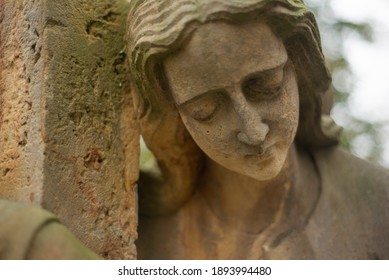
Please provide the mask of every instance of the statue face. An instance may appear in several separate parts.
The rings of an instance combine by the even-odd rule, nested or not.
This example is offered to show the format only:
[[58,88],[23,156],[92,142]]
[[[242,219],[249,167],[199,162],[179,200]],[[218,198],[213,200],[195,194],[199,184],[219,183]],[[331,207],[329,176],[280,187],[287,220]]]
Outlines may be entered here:
[[283,42],[277,37],[265,23],[255,21],[240,25],[218,22],[207,23],[197,29],[188,43],[179,51],[166,58],[163,64],[172,95],[185,126],[197,144],[212,160],[229,169],[259,180],[268,180],[275,177],[282,169],[295,136],[298,124],[299,106],[298,91],[294,69],[288,58]]

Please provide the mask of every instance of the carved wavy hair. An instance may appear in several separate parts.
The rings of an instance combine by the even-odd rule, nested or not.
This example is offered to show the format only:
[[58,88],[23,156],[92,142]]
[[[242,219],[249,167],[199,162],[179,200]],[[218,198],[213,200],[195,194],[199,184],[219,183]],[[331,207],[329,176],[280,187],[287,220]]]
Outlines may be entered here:
[[302,0],[156,0],[135,1],[131,3],[128,26],[128,42],[131,78],[135,88],[138,109],[141,116],[149,114],[162,114],[165,102],[171,98],[164,85],[160,85],[163,78],[161,63],[164,57],[177,50],[187,41],[199,25],[216,20],[223,20],[235,23],[244,22],[255,19],[260,19],[266,22],[283,41],[289,56],[293,63],[297,76],[300,99],[300,118],[296,139],[298,143],[312,147],[323,147],[338,143],[338,133],[331,133],[335,130],[323,128],[321,120],[322,116],[321,108],[322,96],[328,91],[331,81],[331,77],[326,67],[321,47],[319,31],[313,14],[307,9]]

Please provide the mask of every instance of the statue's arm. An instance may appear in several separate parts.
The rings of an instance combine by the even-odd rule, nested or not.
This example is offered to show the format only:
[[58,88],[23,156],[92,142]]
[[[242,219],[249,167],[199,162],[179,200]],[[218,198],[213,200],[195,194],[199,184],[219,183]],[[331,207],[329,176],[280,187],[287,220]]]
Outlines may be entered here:
[[16,260],[27,259],[44,259],[48,260],[63,259],[100,259],[97,255],[80,242],[73,234],[60,223],[58,218],[53,214],[40,208],[0,199],[0,259]]
[[156,159],[158,166],[159,172],[154,172],[141,169],[138,185],[139,197],[139,205],[141,214],[148,215],[166,215],[173,212],[179,208],[188,200],[192,193],[199,175],[201,163],[201,153],[186,130],[178,124],[181,123],[178,114],[173,113],[154,120],[147,119],[141,121],[141,129],[144,140],[147,146],[152,152]]
[[48,224],[38,231],[35,237],[31,242],[29,249],[26,255],[26,259],[45,260],[96,260],[100,257],[84,245],[68,230],[62,224],[53,222]]

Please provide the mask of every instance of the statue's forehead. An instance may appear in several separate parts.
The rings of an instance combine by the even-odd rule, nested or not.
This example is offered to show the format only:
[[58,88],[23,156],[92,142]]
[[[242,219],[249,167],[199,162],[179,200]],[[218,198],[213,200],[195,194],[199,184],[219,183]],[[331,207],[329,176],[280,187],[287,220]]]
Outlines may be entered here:
[[238,82],[246,76],[254,73],[274,68],[285,63],[287,59],[287,53],[283,44],[282,40],[275,35],[267,24],[255,21],[239,25],[219,21],[205,24],[201,26],[196,30],[187,44],[180,50],[166,58],[164,62],[165,70],[167,76],[173,93],[179,92],[178,103],[181,103],[209,90],[216,89],[226,86],[228,82]]

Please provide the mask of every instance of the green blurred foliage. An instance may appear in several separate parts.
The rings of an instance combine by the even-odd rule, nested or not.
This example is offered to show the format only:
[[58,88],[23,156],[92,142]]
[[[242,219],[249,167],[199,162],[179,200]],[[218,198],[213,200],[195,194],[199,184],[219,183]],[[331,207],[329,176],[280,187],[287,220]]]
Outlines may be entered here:
[[333,81],[334,103],[333,110],[342,118],[341,123],[344,127],[344,131],[341,140],[341,146],[363,158],[377,162],[383,162],[383,157],[384,141],[381,132],[385,124],[377,122],[371,123],[350,114],[348,101],[352,92],[353,92],[355,81],[352,70],[346,56],[345,42],[349,36],[358,36],[361,41],[374,42],[374,29],[370,23],[366,22],[351,22],[346,20],[335,13],[331,5],[335,0],[305,0],[306,5],[311,8],[317,19],[323,43],[323,48],[327,61],[329,67],[333,75]]

